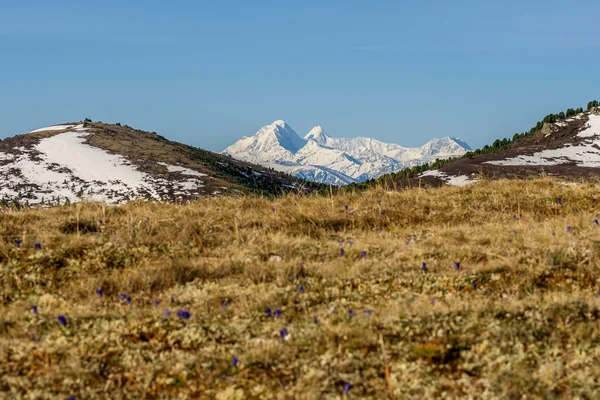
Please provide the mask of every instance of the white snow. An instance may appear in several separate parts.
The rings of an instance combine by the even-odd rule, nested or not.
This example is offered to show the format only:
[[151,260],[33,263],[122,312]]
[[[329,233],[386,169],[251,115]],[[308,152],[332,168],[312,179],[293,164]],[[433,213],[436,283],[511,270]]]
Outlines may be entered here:
[[556,149],[545,150],[529,155],[522,155],[509,159],[488,162],[489,164],[505,166],[551,166],[572,163],[582,167],[600,167],[600,115],[590,113],[588,123],[585,129],[576,136],[584,139],[577,144],[571,145]]
[[262,128],[252,137],[244,137],[221,152],[238,159],[274,168],[305,179],[331,184],[345,184],[373,179],[385,174],[396,172],[405,168],[444,158],[459,156],[470,150],[469,146],[460,139],[447,137],[440,139],[434,139],[420,148],[407,148],[394,144],[389,144],[365,137],[351,138],[331,138],[321,126],[315,126],[303,139],[283,121],[279,120]]
[[162,162],[158,162],[157,164],[165,166],[169,172],[179,172],[184,175],[203,177],[207,176],[207,175],[184,167],[172,165]]
[[420,177],[424,177],[429,176],[438,178],[445,181],[448,185],[455,186],[464,186],[478,182],[476,179],[472,179],[465,175],[452,176],[445,173],[439,170],[428,170],[420,175]]
[[55,126],[51,126],[37,129],[30,132],[28,133],[32,133],[46,131],[53,131],[66,130],[75,127],[75,125],[53,125]]

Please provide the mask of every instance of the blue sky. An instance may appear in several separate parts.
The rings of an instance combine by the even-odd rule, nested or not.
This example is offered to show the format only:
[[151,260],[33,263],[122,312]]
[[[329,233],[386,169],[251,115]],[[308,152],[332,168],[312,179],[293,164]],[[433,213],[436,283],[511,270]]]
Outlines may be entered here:
[[460,136],[475,148],[527,129],[546,114],[584,105],[591,99],[600,99],[598,20],[600,3],[583,0],[574,5],[565,1],[512,0],[498,1],[297,1],[113,1],[18,1],[0,1],[0,139],[51,124],[86,118],[121,123],[163,134],[167,138],[217,151],[277,119],[284,119],[302,136],[314,125],[321,125],[333,136],[368,136],[409,146],[421,145],[433,137]]

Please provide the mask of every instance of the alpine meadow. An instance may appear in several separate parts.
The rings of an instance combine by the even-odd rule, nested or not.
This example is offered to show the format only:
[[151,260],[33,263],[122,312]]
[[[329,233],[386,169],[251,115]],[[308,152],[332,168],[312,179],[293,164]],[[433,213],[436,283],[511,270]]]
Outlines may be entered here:
[[556,0],[486,2],[373,0],[279,2],[129,1],[86,2],[30,0],[0,3],[0,223],[0,400],[188,400],[413,400],[551,400],[600,398],[600,115],[597,31],[600,3],[586,0],[568,6]]

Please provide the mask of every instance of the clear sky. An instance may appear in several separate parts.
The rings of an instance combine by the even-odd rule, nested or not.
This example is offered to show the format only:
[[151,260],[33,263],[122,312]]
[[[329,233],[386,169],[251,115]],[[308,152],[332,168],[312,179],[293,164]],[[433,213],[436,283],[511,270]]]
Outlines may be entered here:
[[109,122],[118,122],[162,134],[168,138],[219,152],[242,136],[252,135],[262,126],[283,118],[302,136],[317,124],[336,137],[367,136],[408,146],[419,146],[433,137],[460,136],[475,148],[529,128],[546,114],[586,105],[589,100],[600,99],[600,53],[600,1],[581,0],[577,2],[547,0],[461,1],[358,1],[350,0],[162,1],[0,0],[0,139],[43,126],[88,118]]

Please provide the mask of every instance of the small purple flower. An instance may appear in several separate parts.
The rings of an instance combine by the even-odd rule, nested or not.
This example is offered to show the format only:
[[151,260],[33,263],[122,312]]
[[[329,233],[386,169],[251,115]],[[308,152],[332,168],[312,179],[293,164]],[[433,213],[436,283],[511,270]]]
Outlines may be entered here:
[[385,211],[382,210],[380,213],[381,216],[385,216]]
[[414,298],[412,295],[409,299],[409,302],[412,303],[413,303],[415,299]]
[[98,288],[100,289],[96,289],[95,292],[99,298],[103,297],[103,294],[104,292],[102,288]]
[[266,310],[266,314],[267,318],[271,318],[272,314],[272,310],[271,308],[267,308]]
[[472,284],[473,289],[474,291],[477,290],[477,283],[475,280]]
[[433,307],[434,306],[437,299],[435,298],[437,297],[434,297],[431,299],[431,303]]
[[301,285],[299,285],[297,289],[298,293],[304,293],[305,291],[304,287]]
[[127,304],[131,304],[131,298],[130,296],[126,296],[125,300]]
[[171,311],[169,310],[165,310],[163,313],[164,316],[168,318],[171,314]]
[[361,254],[361,259],[365,259],[367,255],[367,251],[362,251]]
[[370,310],[368,309],[364,311],[367,318],[370,318],[373,312],[373,310]]
[[223,309],[226,309],[228,307],[228,303],[227,301],[223,301],[222,304],[221,303]]
[[553,230],[552,235],[554,238],[556,235],[556,234]]
[[455,269],[457,272],[460,268],[460,264],[462,263],[458,262],[453,263],[455,264]]
[[126,300],[127,296],[126,294],[122,293],[120,293],[120,300],[122,301]]
[[76,398],[72,396],[67,399],[68,400],[76,400]]
[[171,295],[171,303],[174,303],[175,301],[174,295]]
[[190,318],[191,318],[191,312],[190,312],[186,310],[179,310],[177,313],[178,318],[182,319],[187,320]]
[[155,300],[154,299],[153,304],[156,309],[159,304],[160,302],[160,300]]
[[415,237],[417,236],[413,237],[413,240],[416,244],[417,240],[417,237]]
[[284,329],[280,330],[280,337],[283,341],[288,335],[288,331],[287,328],[282,328]]
[[355,316],[355,313],[351,310],[349,310],[348,313],[348,317],[351,318]]
[[67,323],[67,320],[65,316],[63,315],[59,315],[58,318],[58,320],[61,325],[61,326],[66,327]]
[[318,320],[317,316],[313,316],[313,322],[314,324],[318,324]]
[[514,216],[513,214],[513,219],[516,220],[517,220],[517,218],[516,213]]
[[34,245],[35,250],[41,250],[41,243],[37,242]]
[[38,307],[37,305],[33,305],[32,308],[32,310],[33,314],[37,316],[38,314]]
[[341,245],[345,242],[344,241],[343,239],[338,239],[338,244]]
[[280,309],[276,309],[274,312],[274,317],[277,318],[281,315],[282,311]]
[[99,225],[103,225],[103,220],[100,220],[98,221]]
[[567,226],[566,230],[568,231],[566,232],[571,232],[571,226]]
[[345,253],[345,251],[342,247],[340,250],[340,257],[344,257]]
[[517,235],[517,231],[515,230],[513,230],[513,234],[516,235]]
[[347,396],[348,395],[352,385],[350,383],[346,382],[344,384],[344,396]]
[[347,212],[349,208],[348,205],[344,205],[344,208],[346,212]]
[[559,196],[559,198],[557,198],[557,203],[560,205],[562,205],[562,200]]
[[509,241],[508,239],[509,243],[513,243],[513,239],[509,239]]
[[406,246],[409,246],[411,244],[409,243],[411,242],[407,241],[405,242]]
[[276,208],[274,206],[272,209],[272,213],[275,213],[276,212]]
[[427,266],[426,262],[422,262],[421,270],[423,271],[427,271]]
[[237,368],[237,367],[239,363],[239,359],[238,357],[234,357],[232,361],[232,364],[233,368]]
[[594,224],[599,225],[599,220],[598,219],[594,219],[593,222]]
[[15,242],[16,248],[19,249],[21,248],[21,243],[22,243],[21,239],[16,239]]
[[378,198],[377,202],[380,207],[381,205],[381,200],[379,199]]
[[593,205],[595,202],[595,198],[592,197],[591,202]]

